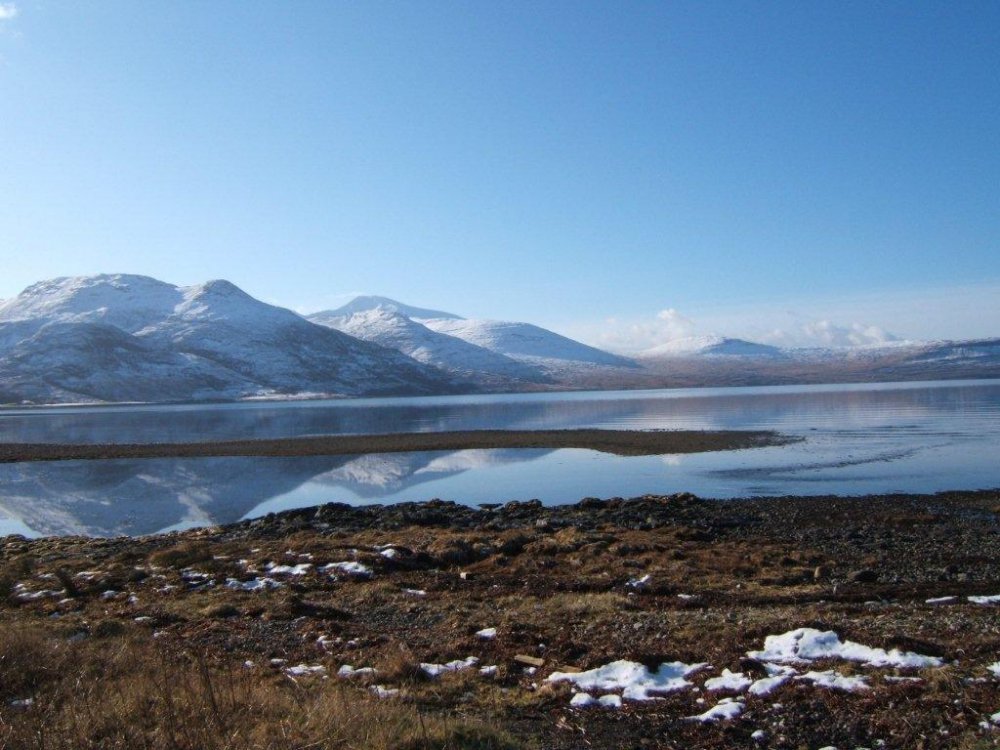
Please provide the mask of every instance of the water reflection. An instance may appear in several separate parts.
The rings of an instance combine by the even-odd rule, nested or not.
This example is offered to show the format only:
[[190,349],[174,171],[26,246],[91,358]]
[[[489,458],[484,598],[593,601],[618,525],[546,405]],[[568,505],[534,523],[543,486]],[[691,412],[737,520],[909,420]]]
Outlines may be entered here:
[[[551,451],[478,450],[470,451],[323,457],[216,458],[77,461],[0,465],[0,507],[35,533],[61,535],[78,534],[94,536],[139,535],[160,531],[236,521],[274,498],[296,497],[296,506],[346,499],[353,501],[400,493],[424,483],[437,481],[474,469],[536,459]],[[24,533],[23,527],[8,533]]]
[[994,487],[1000,485],[996,458],[1000,444],[1000,385],[995,381],[963,383],[771,388],[373,400],[341,402],[15,411],[0,414],[0,439],[13,441],[111,442],[196,440],[321,434],[497,428],[520,429],[576,427],[635,428],[775,429],[808,438],[791,446],[724,453],[622,458],[575,450],[482,450],[337,457],[156,459],[12,464],[0,465],[0,518],[0,532],[104,535],[149,533],[164,529],[226,522],[271,511],[332,501],[359,503],[443,498],[469,503],[538,497],[547,502],[571,502],[585,496],[627,496],[649,492],[692,491],[703,496],[723,498],[751,494],[850,494]]

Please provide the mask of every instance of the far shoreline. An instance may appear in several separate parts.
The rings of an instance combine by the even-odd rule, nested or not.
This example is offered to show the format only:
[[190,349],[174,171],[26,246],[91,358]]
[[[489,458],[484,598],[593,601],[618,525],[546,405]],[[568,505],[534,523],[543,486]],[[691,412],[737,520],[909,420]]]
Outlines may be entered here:
[[765,430],[743,431],[658,430],[652,431],[585,429],[562,430],[482,430],[439,432],[319,436],[207,442],[103,444],[0,443],[0,463],[39,461],[92,460],[134,458],[275,457],[337,455],[483,449],[588,449],[621,456],[659,455],[737,450],[788,444],[800,439]]

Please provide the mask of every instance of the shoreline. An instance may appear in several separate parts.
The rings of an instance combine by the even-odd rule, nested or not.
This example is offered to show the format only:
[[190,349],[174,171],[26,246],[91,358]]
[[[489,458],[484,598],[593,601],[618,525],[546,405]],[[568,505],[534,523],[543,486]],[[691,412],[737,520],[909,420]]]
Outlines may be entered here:
[[36,461],[93,460],[123,458],[179,458],[241,456],[282,457],[484,449],[541,448],[546,449],[574,448],[594,450],[621,456],[636,456],[734,450],[787,444],[798,439],[768,431],[654,431],[572,429],[568,430],[476,430],[465,431],[300,437],[250,440],[172,443],[106,444],[0,443],[0,463]]

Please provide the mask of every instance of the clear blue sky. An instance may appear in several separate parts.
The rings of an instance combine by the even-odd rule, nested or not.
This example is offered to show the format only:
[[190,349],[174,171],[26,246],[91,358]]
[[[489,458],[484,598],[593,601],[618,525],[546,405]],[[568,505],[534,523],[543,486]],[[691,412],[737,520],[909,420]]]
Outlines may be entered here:
[[[136,272],[183,284],[226,277],[260,298],[303,310],[335,306],[351,293],[377,293],[475,316],[530,320],[599,340],[601,326],[645,325],[666,308],[719,327],[735,326],[752,311],[879,326],[911,336],[1000,334],[1000,2],[986,2],[270,2],[68,2],[3,0],[0,17],[0,298],[40,278],[100,272]],[[952,307],[918,321],[922,298]]]

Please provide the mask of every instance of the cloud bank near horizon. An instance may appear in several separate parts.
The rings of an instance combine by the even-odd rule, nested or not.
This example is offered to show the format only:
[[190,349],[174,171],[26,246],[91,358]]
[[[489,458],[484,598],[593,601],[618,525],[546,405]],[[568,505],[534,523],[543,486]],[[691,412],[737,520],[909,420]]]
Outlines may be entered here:
[[601,348],[631,354],[681,338],[714,335],[738,338],[785,347],[850,347],[886,344],[898,341],[989,338],[1000,335],[1000,281],[931,290],[884,292],[830,300],[798,300],[783,304],[753,304],[684,311],[671,307],[644,316],[617,317],[562,327],[566,334]]

